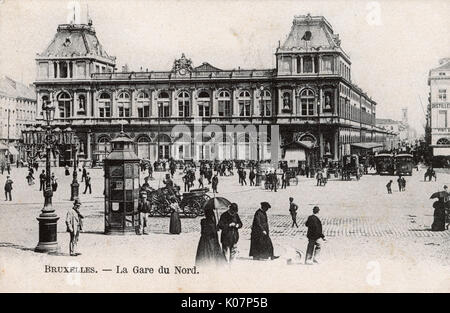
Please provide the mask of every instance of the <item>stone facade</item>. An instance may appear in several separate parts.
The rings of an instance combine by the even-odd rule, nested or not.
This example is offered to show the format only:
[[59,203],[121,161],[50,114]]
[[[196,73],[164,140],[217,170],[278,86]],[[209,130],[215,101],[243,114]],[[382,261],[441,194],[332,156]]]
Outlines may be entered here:
[[[277,61],[275,69],[239,70],[221,70],[207,63],[194,67],[191,60],[182,55],[169,71],[115,72],[115,59],[106,54],[99,42],[92,25],[60,25],[55,38],[47,49],[37,57],[38,76],[35,83],[38,95],[39,108],[46,99],[52,101],[57,108],[56,114],[58,123],[69,124],[76,130],[80,143],[80,156],[89,160],[101,161],[109,152],[109,142],[122,127],[136,142],[137,153],[142,158],[154,160],[170,158],[269,159],[275,148],[278,156],[283,157],[283,146],[295,140],[312,142],[313,147],[307,151],[307,162],[313,162],[322,157],[337,160],[349,152],[351,143],[378,141],[385,141],[388,132],[375,128],[376,103],[351,81],[351,61],[343,50],[339,39],[325,17],[295,16],[291,31],[285,43],[277,48],[275,55]],[[263,141],[236,131],[235,127],[253,127],[266,135]],[[199,139],[193,134],[188,140],[181,138],[179,132],[174,132],[174,126],[184,127],[186,134],[200,128],[202,132]]]
[[450,58],[440,59],[439,66],[429,71],[429,75],[428,84],[430,87],[429,103],[431,110],[431,148],[432,146],[434,156],[450,156],[450,126],[449,122],[450,108],[449,92],[450,88]]

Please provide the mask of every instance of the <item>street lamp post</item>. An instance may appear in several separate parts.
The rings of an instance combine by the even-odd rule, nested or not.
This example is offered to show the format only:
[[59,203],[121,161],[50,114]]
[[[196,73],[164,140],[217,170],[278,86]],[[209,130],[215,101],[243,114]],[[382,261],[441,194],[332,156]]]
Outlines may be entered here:
[[79,184],[77,180],[77,155],[78,151],[74,138],[74,133],[69,126],[64,132],[67,137],[66,138],[70,140],[69,142],[73,143],[74,150],[73,169],[73,180],[71,184],[71,195],[70,200],[73,201],[79,196]]
[[[37,220],[39,221],[39,242],[35,249],[36,252],[42,252],[46,253],[58,251],[57,232],[57,222],[59,219],[52,206],[52,202],[53,192],[51,186],[51,154],[52,150],[66,144],[72,143],[73,138],[71,128],[66,129],[64,133],[58,128],[52,130],[51,123],[54,117],[55,107],[48,100],[41,109],[45,112],[45,120],[46,124],[43,130],[40,126],[34,129],[24,131],[24,143],[29,147],[28,151],[32,154],[35,152],[36,156],[40,155],[41,151],[45,152],[46,158],[46,169],[44,193],[44,206]],[[30,156],[31,161],[34,157]]]
[[52,206],[52,202],[53,192],[51,186],[51,166],[50,162],[52,146],[56,143],[57,139],[53,134],[50,123],[53,119],[55,111],[55,107],[48,102],[42,107],[45,113],[46,125],[45,134],[37,134],[37,143],[39,144],[43,143],[46,154],[46,178],[44,190],[44,206],[37,220],[39,221],[39,242],[35,249],[36,252],[56,252],[59,250],[57,240],[57,222],[59,219]]

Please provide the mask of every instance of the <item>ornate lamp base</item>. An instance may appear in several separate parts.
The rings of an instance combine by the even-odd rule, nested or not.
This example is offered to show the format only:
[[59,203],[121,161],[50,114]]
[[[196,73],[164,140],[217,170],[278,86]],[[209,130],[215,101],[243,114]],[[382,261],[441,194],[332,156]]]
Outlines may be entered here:
[[79,194],[79,184],[78,182],[74,182],[72,183],[71,184],[71,196],[70,200],[73,201],[76,199],[74,198],[78,198]]
[[39,242],[35,249],[35,252],[47,253],[54,252],[58,252],[59,250],[57,239],[57,222],[60,218],[54,213],[45,213],[41,213],[37,219],[39,222]]

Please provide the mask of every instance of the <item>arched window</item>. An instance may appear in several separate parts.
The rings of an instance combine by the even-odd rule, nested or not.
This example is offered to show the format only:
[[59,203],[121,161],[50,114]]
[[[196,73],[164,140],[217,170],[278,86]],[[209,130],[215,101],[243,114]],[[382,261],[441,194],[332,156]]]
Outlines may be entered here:
[[450,140],[446,138],[440,138],[437,142],[436,144],[439,145],[450,145]]
[[189,117],[190,115],[190,96],[188,92],[184,91],[183,91],[179,93],[178,97],[178,101],[179,117]]
[[210,95],[208,92],[204,91],[203,91],[199,93],[198,97],[198,101],[199,116],[202,117],[209,117],[211,113],[210,104],[211,103],[210,99]]
[[97,142],[97,150],[96,152],[98,156],[98,160],[101,161],[108,155],[111,150],[111,146],[109,138],[105,136],[103,136],[99,138]]
[[266,90],[263,90],[262,93],[261,98],[261,116],[271,116],[272,106],[272,100],[270,91]]
[[119,94],[118,99],[118,109],[119,117],[129,117],[130,115],[131,100],[130,97],[129,93],[125,92],[123,92]]
[[77,114],[80,115],[86,115],[86,96],[82,94],[78,96],[78,110]]
[[218,103],[218,110],[219,116],[223,116],[227,117],[231,116],[231,111],[232,113],[231,106],[231,97],[229,92],[227,91],[221,91],[219,92]]
[[67,93],[66,92],[62,92],[58,97],[58,101],[59,117],[62,118],[68,118],[72,116],[71,112],[72,100],[71,96]]
[[137,154],[139,158],[144,159],[150,159],[150,140],[147,136],[143,135],[145,136],[140,136],[137,141]]
[[314,108],[315,96],[314,92],[310,89],[306,89],[301,92],[300,97],[300,104],[301,108],[300,109],[301,115],[314,115]]
[[240,92],[238,101],[240,113],[240,116],[251,116],[251,96],[249,91],[245,90],[245,91]]
[[139,117],[143,118],[144,117],[150,117],[151,107],[149,94],[148,93],[143,91],[138,94],[137,102],[138,116]]
[[111,117],[111,97],[109,93],[105,92],[104,92],[100,95],[98,103],[99,114],[99,117],[103,118],[106,117]]
[[169,117],[170,115],[170,97],[168,93],[164,91],[162,91],[159,95],[157,100],[158,110],[158,116],[161,117]]

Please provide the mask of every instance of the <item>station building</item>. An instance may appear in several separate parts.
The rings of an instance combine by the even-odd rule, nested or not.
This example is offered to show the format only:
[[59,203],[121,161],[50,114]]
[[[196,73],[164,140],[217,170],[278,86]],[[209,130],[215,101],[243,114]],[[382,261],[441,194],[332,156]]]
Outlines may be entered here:
[[[153,160],[173,158],[212,159],[244,159],[263,160],[270,159],[274,152],[281,159],[291,158],[313,164],[322,158],[338,161],[343,155],[351,153],[352,145],[369,148],[386,141],[392,133],[375,126],[377,103],[352,81],[350,59],[341,46],[341,41],[329,22],[322,16],[301,15],[295,17],[288,38],[275,50],[276,68],[256,69],[220,69],[206,62],[196,66],[184,54],[166,71],[116,71],[116,58],[109,55],[100,43],[92,23],[59,25],[55,36],[46,49],[36,57],[37,75],[35,83],[38,103],[38,120],[42,118],[41,107],[45,101],[51,101],[56,107],[56,125],[69,125],[77,132],[79,158],[100,163],[110,150],[110,142],[122,127],[136,143],[136,152],[140,158]],[[226,129],[249,126],[266,135],[264,139]],[[195,134],[190,139],[173,132],[174,126],[181,126]],[[193,131],[197,124],[202,130],[199,136]],[[74,157],[70,151],[66,158]]]

